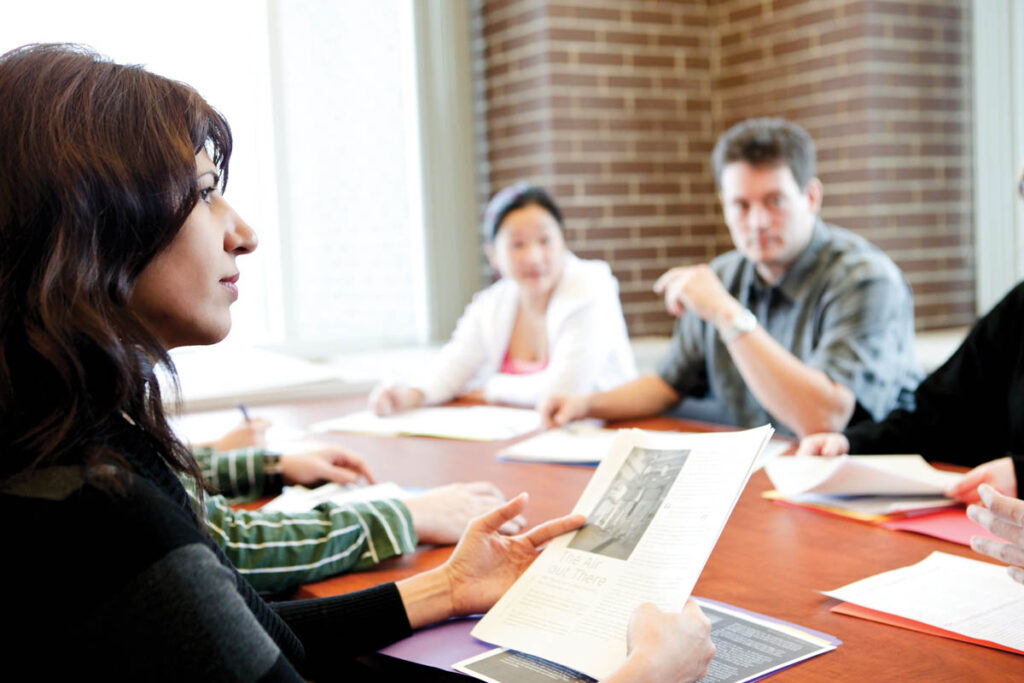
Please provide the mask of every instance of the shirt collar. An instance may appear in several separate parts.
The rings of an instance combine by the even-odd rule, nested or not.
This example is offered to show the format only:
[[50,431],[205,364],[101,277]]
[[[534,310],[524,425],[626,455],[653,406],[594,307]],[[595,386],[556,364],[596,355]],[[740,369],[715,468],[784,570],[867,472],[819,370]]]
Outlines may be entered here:
[[[807,277],[816,266],[820,252],[828,241],[828,231],[820,217],[816,217],[809,243],[774,286],[779,292],[792,301],[799,299],[802,290],[807,284]],[[746,260],[743,275],[743,284],[746,291],[761,292],[772,287],[767,284],[757,272],[753,261]]]

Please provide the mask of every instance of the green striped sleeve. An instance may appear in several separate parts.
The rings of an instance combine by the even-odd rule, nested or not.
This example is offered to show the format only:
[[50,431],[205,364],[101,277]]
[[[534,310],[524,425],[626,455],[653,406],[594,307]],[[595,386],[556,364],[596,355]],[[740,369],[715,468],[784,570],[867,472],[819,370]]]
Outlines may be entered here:
[[194,447],[192,451],[200,466],[204,479],[227,497],[234,499],[253,499],[275,495],[281,492],[282,484],[280,476],[267,473],[267,465],[278,462],[280,456],[256,447],[236,449],[220,453],[210,447]]
[[370,567],[387,558],[414,550],[418,541],[408,509],[399,501],[392,499],[354,503],[340,506],[324,502],[311,512],[295,513],[232,510],[222,496],[206,496],[207,529],[240,572],[260,591],[279,591],[346,572]]

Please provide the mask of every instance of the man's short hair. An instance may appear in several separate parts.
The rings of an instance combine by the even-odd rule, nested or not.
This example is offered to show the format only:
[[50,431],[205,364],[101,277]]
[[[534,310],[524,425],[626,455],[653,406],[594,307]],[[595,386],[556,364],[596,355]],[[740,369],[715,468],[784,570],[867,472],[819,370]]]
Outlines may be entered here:
[[813,140],[802,127],[782,118],[751,118],[733,126],[719,138],[712,153],[712,162],[716,184],[721,188],[721,179],[724,168],[730,163],[742,161],[756,167],[785,163],[790,169],[799,188],[803,191],[816,172],[816,152]]

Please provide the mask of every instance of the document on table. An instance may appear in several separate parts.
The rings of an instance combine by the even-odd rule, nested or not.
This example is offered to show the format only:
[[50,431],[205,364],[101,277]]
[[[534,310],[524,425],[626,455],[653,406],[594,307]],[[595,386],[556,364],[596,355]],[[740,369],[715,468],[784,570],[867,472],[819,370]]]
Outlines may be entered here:
[[[498,453],[499,458],[509,460],[566,464],[598,464],[608,451],[618,430],[604,428],[581,420],[561,428],[548,430],[528,439],[512,444]],[[771,459],[777,457],[792,447],[792,442],[772,440],[767,443],[755,465],[755,471]]]
[[929,514],[915,515],[881,522],[882,527],[892,530],[904,531],[926,535],[967,546],[974,535],[997,540],[1001,540],[984,527],[967,517],[965,509],[961,507],[943,509]]
[[605,677],[620,667],[626,658],[626,631],[631,614],[641,602],[652,601],[664,610],[681,610],[750,475],[753,463],[772,435],[770,425],[751,430],[708,434],[664,433],[622,429],[573,510],[589,518],[584,528],[555,539],[479,623],[472,634],[484,641],[546,659],[596,678]]
[[838,457],[797,456],[775,458],[765,465],[766,473],[780,493],[789,498],[808,493],[843,496],[887,495],[896,496],[941,495],[945,488],[959,480],[964,475],[935,469],[919,455],[845,455]]
[[499,452],[498,457],[502,459],[533,462],[580,464],[597,464],[609,450],[618,430],[606,429],[584,423],[573,423],[558,429],[551,429],[528,439],[516,443]]
[[[702,683],[738,683],[755,680],[796,663],[834,649],[841,643],[833,637],[718,603],[697,599],[712,625],[711,637],[716,647],[716,654]],[[542,683],[548,681],[590,683],[595,679],[557,664],[513,650],[498,648],[454,664],[455,669],[493,683]]]
[[[957,501],[943,496],[839,496],[808,493],[782,499],[805,506],[811,506],[839,513],[855,513],[851,516],[876,517],[885,517],[927,513],[959,505]],[[872,521],[884,521],[880,519]]]
[[468,407],[430,407],[405,411],[386,417],[380,417],[369,411],[362,411],[315,424],[310,429],[315,432],[334,431],[394,436],[401,435],[429,436],[463,440],[484,441],[509,439],[539,429],[542,425],[540,415],[536,411],[495,406],[472,406]]
[[1024,650],[1024,588],[1009,577],[1004,566],[938,552],[934,552],[919,563],[879,574],[830,591],[822,591],[825,595],[871,609],[920,622],[979,640],[991,642],[1018,650]]
[[362,486],[351,484],[343,485],[335,483],[328,483],[311,489],[300,486],[285,487],[284,492],[263,506],[261,510],[271,512],[303,512],[313,510],[317,505],[326,502],[342,505],[357,502],[395,498],[400,499],[410,496],[412,492],[402,488],[393,482],[388,482],[369,486]]

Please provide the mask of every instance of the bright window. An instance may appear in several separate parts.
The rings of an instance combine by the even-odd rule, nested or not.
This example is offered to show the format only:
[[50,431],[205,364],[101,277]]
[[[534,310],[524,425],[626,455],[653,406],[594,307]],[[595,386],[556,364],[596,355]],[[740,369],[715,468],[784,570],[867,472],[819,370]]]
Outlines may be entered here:
[[40,0],[6,7],[0,27],[0,53],[29,42],[72,42],[86,44],[119,62],[141,63],[153,71],[191,84],[229,119],[236,140],[227,198],[260,235],[261,247],[241,261],[240,299],[234,307],[231,340],[323,353],[375,346],[423,343],[427,327],[423,260],[419,146],[411,0],[390,0],[290,2],[235,0],[152,3],[122,0]]

